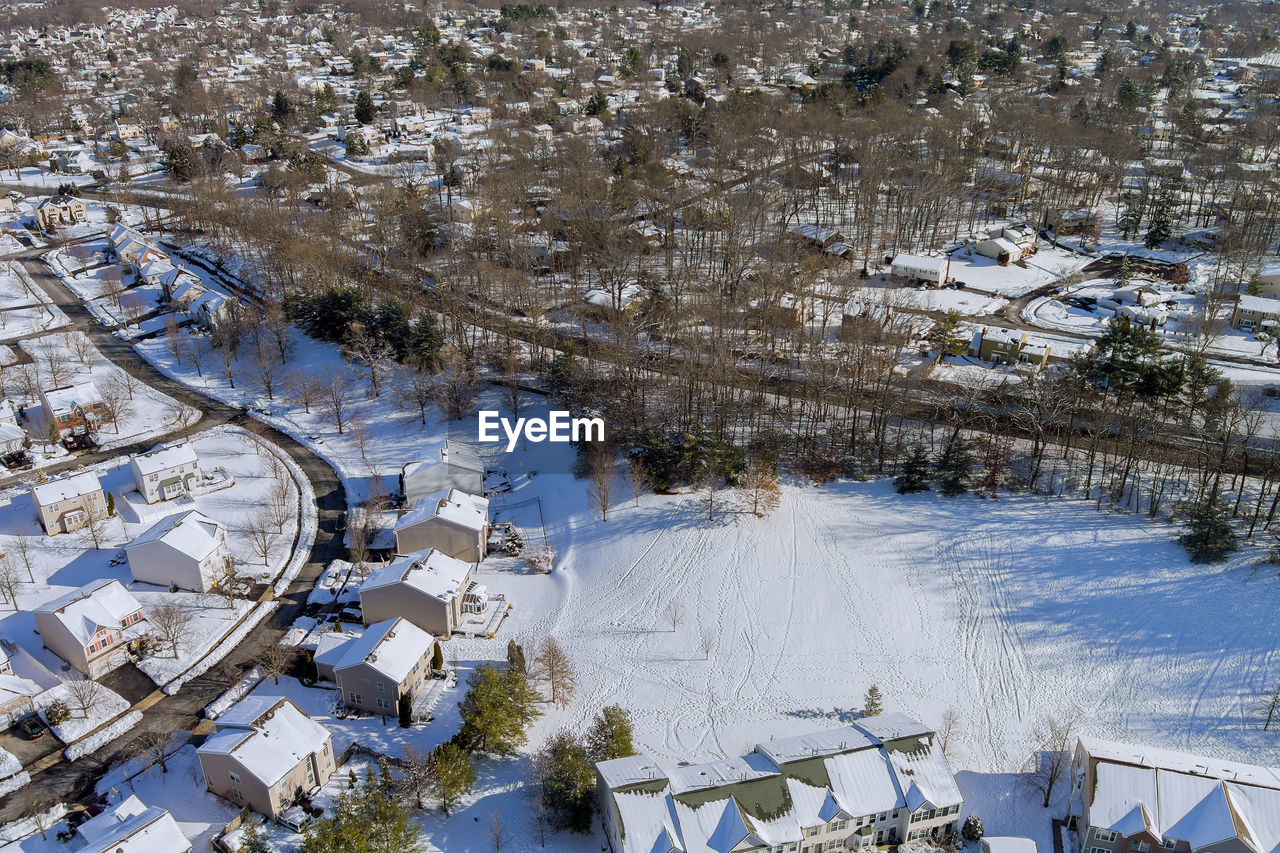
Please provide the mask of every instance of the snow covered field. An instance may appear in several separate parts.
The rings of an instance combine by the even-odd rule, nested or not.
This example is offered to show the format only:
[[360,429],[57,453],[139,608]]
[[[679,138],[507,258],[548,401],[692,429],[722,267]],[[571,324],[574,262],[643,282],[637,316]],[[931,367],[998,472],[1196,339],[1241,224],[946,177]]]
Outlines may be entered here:
[[975,254],[967,256],[963,250],[953,253],[950,268],[950,277],[965,282],[970,289],[1007,298],[1017,298],[1084,267],[1092,258],[1042,244],[1038,253],[1019,263],[1001,266],[996,260]]

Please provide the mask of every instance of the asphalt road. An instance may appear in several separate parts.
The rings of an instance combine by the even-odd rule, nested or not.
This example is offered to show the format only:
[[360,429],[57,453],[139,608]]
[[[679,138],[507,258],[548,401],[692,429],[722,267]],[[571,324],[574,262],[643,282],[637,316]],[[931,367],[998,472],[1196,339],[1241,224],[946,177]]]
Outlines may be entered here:
[[[274,631],[289,626],[301,613],[307,595],[328,562],[346,556],[342,533],[337,528],[338,518],[346,509],[345,493],[339,477],[327,463],[285,433],[247,417],[241,410],[210,398],[164,376],[97,321],[74,294],[38,259],[43,249],[18,256],[31,276],[79,329],[89,335],[104,356],[146,384],[203,412],[193,431],[229,422],[250,430],[285,450],[305,473],[315,494],[319,525],[309,559],[283,596],[271,619],[256,627],[225,659],[224,664],[234,665],[251,662],[271,639]],[[128,736],[74,763],[63,761],[34,776],[30,784],[0,800],[0,822],[15,819],[32,806],[77,801],[91,796],[95,781],[110,764],[132,753]],[[192,730],[201,723],[200,711],[228,687],[225,665],[212,668],[208,673],[187,683],[176,695],[164,697],[146,710],[140,727],[159,726],[174,730]],[[141,686],[133,673],[127,670],[105,681],[121,688],[128,699],[134,700]],[[0,746],[8,746],[7,740],[26,755],[49,752],[54,740],[46,733],[47,744],[22,744],[9,732],[0,738]],[[118,456],[128,451],[115,449],[104,457]],[[81,456],[72,465],[93,460]]]

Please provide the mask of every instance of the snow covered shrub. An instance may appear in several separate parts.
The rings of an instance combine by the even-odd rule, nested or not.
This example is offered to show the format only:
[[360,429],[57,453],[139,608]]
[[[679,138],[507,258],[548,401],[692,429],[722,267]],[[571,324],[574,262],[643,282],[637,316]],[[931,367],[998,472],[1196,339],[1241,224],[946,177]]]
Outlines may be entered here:
[[525,562],[529,569],[537,573],[544,574],[550,573],[553,568],[555,552],[550,546],[539,546],[528,549],[525,555]]
[[47,724],[51,727],[57,726],[67,721],[70,717],[70,712],[66,703],[61,700],[55,700],[42,708],[42,714]]
[[978,841],[983,837],[984,831],[983,825],[980,817],[974,814],[970,814],[965,820],[963,824],[961,834],[964,840],[969,841]]

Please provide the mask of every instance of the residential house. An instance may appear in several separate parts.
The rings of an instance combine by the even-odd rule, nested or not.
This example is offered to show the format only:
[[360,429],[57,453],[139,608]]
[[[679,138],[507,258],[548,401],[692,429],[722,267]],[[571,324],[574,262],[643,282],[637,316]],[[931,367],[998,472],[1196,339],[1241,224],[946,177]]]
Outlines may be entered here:
[[100,814],[80,824],[75,830],[81,845],[71,849],[85,853],[191,853],[192,845],[183,834],[171,813],[160,807],[144,805],[136,795],[131,794],[119,804],[109,807]]
[[760,743],[745,756],[665,769],[644,754],[597,764],[597,794],[609,845],[613,853],[643,853],[706,850],[763,853],[864,849],[922,839],[938,839],[958,831],[963,799],[933,731],[903,715],[891,714],[858,721],[853,725]]
[[16,721],[34,712],[33,698],[45,691],[40,685],[29,679],[9,673],[0,674],[0,731],[7,729]]
[[108,579],[94,582],[39,606],[35,611],[36,628],[45,646],[60,656],[83,674],[96,678],[124,663],[127,657],[127,640],[140,631],[135,628],[143,619],[140,603],[118,580]]
[[422,498],[398,520],[394,530],[397,552],[403,554],[434,549],[469,563],[478,563],[485,558],[489,526],[489,499],[451,487],[448,492]]
[[433,635],[449,637],[469,609],[483,611],[485,603],[473,580],[475,565],[455,558],[438,550],[432,550],[424,554],[400,556],[382,568],[372,573],[361,585],[359,591],[363,618],[367,626],[400,616]]
[[1230,325],[1234,328],[1254,332],[1269,328],[1273,330],[1280,325],[1280,298],[1273,298],[1265,296],[1253,296],[1246,294],[1240,294],[1232,313]]
[[465,445],[446,441],[446,445],[439,450],[440,461],[415,461],[404,464],[400,476],[400,485],[406,506],[413,506],[426,497],[452,489],[458,489],[471,494],[483,494],[484,465],[475,451]]
[[1037,232],[1033,227],[1024,224],[992,228],[988,233],[987,239],[978,242],[974,250],[980,255],[998,260],[1001,263],[1017,262],[1037,252]]
[[130,457],[130,469],[138,491],[148,503],[173,499],[188,494],[191,488],[200,478],[199,459],[194,449],[188,442],[155,449],[146,453]]
[[250,695],[235,705],[215,721],[215,732],[197,750],[206,789],[238,805],[271,817],[277,817],[294,804],[299,790],[305,795],[324,785],[334,773],[335,763],[330,733],[286,698]]
[[1030,364],[1041,370],[1048,364],[1052,350],[1052,346],[1028,340],[1027,332],[997,328],[984,327],[974,334],[968,349],[968,354],[979,359],[997,365]]
[[40,230],[48,231],[59,226],[87,222],[87,207],[83,201],[73,196],[57,195],[43,200],[37,207],[35,213],[36,223]]
[[224,580],[231,565],[226,527],[196,510],[189,510],[163,518],[124,547],[133,581],[179,588],[199,592],[208,592]]
[[1273,298],[1280,298],[1280,263],[1272,263],[1263,267],[1254,279],[1258,295]]
[[106,416],[106,407],[93,381],[84,379],[71,385],[40,391],[40,397],[46,421],[56,430],[60,439],[70,435],[85,435],[97,431]]
[[370,624],[362,636],[339,647],[340,655],[333,665],[334,679],[343,703],[350,708],[388,716],[397,714],[399,697],[407,696],[411,702],[419,696],[431,675],[431,662],[436,640],[427,632],[401,617]]
[[0,459],[5,460],[19,459],[24,456],[27,449],[30,445],[30,440],[24,430],[15,424],[0,421]]
[[31,491],[39,522],[48,535],[73,532],[85,526],[90,520],[105,517],[108,509],[105,494],[95,473],[86,471],[32,486]]
[[890,278],[894,281],[910,285],[923,284],[935,287],[941,286],[945,279],[948,257],[930,257],[907,254],[899,254],[890,261]]
[[1184,853],[1250,853],[1280,849],[1280,768],[1255,766],[1157,748],[1080,737],[1072,754],[1068,824],[1077,831],[1082,850],[1088,853],[1147,853],[1154,850]]

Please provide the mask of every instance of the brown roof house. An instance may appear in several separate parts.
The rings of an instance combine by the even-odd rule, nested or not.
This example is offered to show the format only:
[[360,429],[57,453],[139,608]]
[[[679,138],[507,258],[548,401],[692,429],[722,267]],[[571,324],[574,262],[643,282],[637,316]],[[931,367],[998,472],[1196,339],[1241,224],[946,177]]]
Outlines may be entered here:
[[34,612],[36,628],[45,647],[56,653],[83,674],[96,678],[127,662],[127,642],[142,631],[137,627],[143,620],[141,606],[135,597],[116,579],[107,579],[88,584],[61,597],[40,605]]
[[85,203],[81,200],[72,196],[58,195],[46,199],[38,205],[35,214],[38,227],[43,231],[48,231],[52,227],[87,222],[87,208]]
[[215,721],[216,730],[197,751],[207,790],[232,802],[270,817],[278,817],[298,802],[299,794],[306,795],[324,785],[335,772],[331,733],[286,698],[249,695]]

